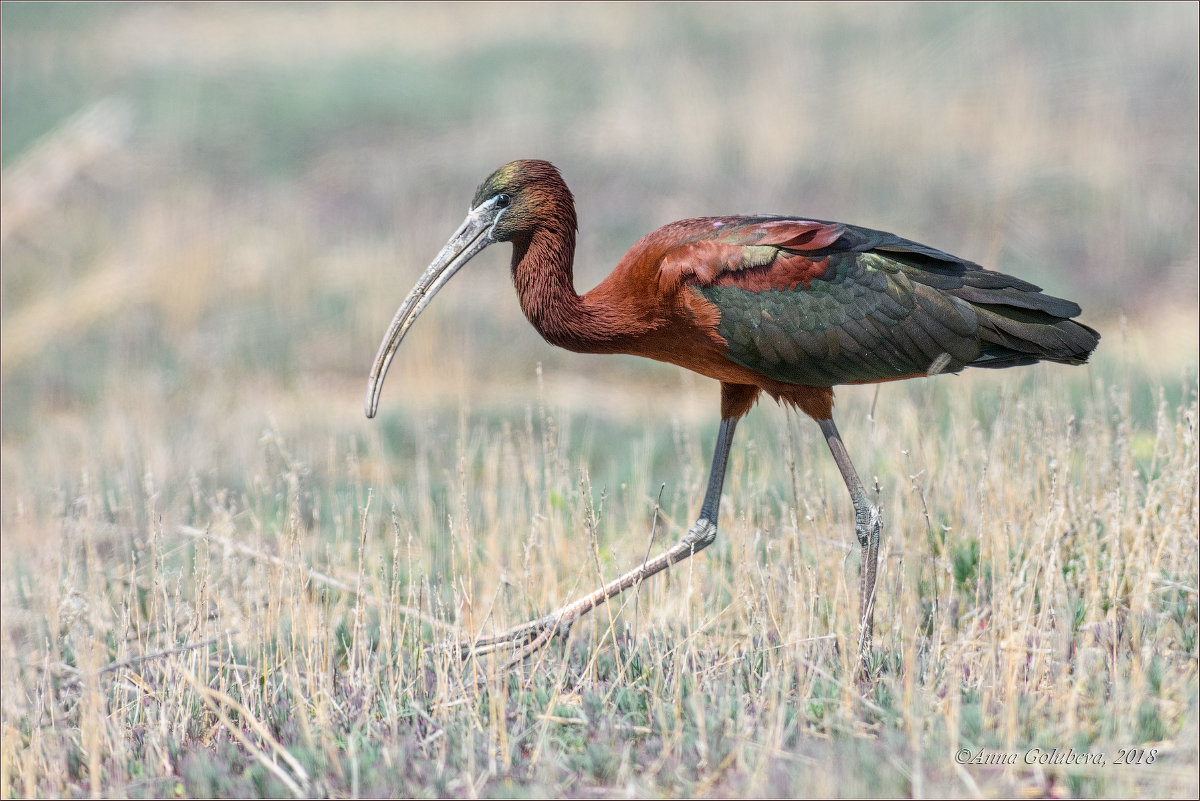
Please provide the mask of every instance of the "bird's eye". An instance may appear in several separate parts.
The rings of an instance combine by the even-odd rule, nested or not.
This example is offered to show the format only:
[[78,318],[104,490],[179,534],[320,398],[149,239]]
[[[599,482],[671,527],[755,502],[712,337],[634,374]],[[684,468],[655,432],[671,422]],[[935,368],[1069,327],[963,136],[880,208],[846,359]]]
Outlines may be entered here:
[[495,201],[498,208],[505,208],[510,205],[511,199],[509,195],[504,193],[496,195]]

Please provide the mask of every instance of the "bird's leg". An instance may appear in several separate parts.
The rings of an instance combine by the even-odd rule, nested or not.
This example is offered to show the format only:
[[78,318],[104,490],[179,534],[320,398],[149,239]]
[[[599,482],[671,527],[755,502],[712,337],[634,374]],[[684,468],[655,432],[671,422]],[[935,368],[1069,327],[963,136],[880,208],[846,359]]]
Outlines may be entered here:
[[871,647],[877,564],[881,525],[879,509],[869,500],[832,418],[826,418],[818,422],[852,499],[855,512],[855,529],[862,553],[860,572],[860,618],[859,647],[860,661],[864,660]]
[[716,443],[705,496],[698,519],[679,543],[692,546],[692,550],[687,555],[703,549],[715,540],[719,515],[719,508],[730,448],[738,418],[733,416],[722,419]]
[[667,550],[588,595],[535,620],[512,628],[500,634],[451,645],[450,649],[464,655],[487,653],[501,648],[525,646],[508,664],[515,664],[548,642],[553,636],[565,634],[573,622],[596,607],[659,572],[705,548],[716,539],[720,500],[730,447],[738,418],[733,416],[722,419],[705,496],[698,519],[680,541]]

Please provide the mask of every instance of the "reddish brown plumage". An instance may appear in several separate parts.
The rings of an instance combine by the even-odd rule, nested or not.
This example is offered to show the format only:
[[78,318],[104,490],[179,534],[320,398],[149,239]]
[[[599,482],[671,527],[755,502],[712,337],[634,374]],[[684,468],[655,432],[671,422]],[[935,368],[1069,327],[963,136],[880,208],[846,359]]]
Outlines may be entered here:
[[753,292],[772,290],[789,291],[797,289],[809,290],[812,281],[824,277],[829,267],[828,259],[815,260],[799,255],[790,258],[782,257],[777,258],[771,269],[753,268],[724,272],[715,278],[713,286],[734,286]]
[[[715,332],[721,311],[692,288],[692,282],[794,288],[822,275],[826,262],[799,258],[777,260],[778,270],[731,269],[741,257],[740,247],[701,238],[719,228],[725,218],[708,218],[680,221],[659,228],[632,246],[609,276],[581,297],[573,287],[574,213],[568,188],[559,180],[557,185],[542,188],[541,202],[547,224],[533,233],[513,240],[512,273],[522,311],[549,343],[580,353],[628,353],[674,364],[722,382],[722,417],[741,417],[749,411],[761,390],[817,419],[829,419],[834,398],[830,387],[805,387],[773,380],[724,357],[726,342]],[[773,233],[788,232],[787,240],[798,246],[825,247],[830,240],[830,226],[815,224],[773,225]]]
[[[573,198],[558,172],[545,162],[517,162],[508,167],[507,185],[525,194],[513,204],[520,226],[511,237],[513,245],[512,274],[522,309],[532,324],[551,344],[581,353],[628,353],[671,363],[718,380],[723,383],[723,416],[746,414],[761,390],[819,420],[831,417],[834,383],[872,383],[925,375],[930,364],[936,362],[943,343],[966,312],[939,299],[951,315],[924,323],[935,335],[914,324],[898,326],[881,334],[895,340],[891,364],[898,364],[895,348],[908,348],[902,355],[920,366],[871,367],[868,375],[853,374],[817,385],[775,377],[731,356],[731,342],[718,331],[726,310],[703,291],[730,287],[750,294],[791,293],[804,296],[817,280],[832,286],[830,253],[845,255],[847,233],[884,236],[877,251],[891,258],[944,259],[955,265],[969,264],[908,241],[840,224],[801,219],[726,217],[683,220],[658,228],[634,244],[602,283],[580,297],[573,288],[573,273],[576,221]],[[869,322],[846,321],[845,329],[811,330],[799,318],[769,323],[798,338],[808,337],[836,358],[838,353],[861,346],[846,330],[879,337]],[[774,340],[756,341],[768,359],[813,359],[794,341],[778,335]],[[957,341],[944,345],[962,361],[981,345]],[[935,296],[924,288],[916,294],[927,309]],[[477,203],[496,188],[485,182],[476,198]],[[1079,361],[1072,352],[1065,358],[1042,354],[1032,357]],[[885,283],[868,290],[883,299]],[[1074,330],[1092,331],[1067,320]],[[863,359],[887,358],[866,353]]]

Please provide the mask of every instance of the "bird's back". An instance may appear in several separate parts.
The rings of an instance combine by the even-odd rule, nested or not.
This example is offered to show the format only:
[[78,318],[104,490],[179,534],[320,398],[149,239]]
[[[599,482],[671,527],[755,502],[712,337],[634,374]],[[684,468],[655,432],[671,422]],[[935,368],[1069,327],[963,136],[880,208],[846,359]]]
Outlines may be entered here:
[[1082,311],[1076,303],[1044,294],[1038,286],[889,233],[838,223],[787,216],[702,218],[677,222],[653,232],[632,248],[623,263],[651,271],[661,293],[678,295],[699,326],[715,327],[714,343],[725,359],[776,382],[817,387],[886,380],[939,372],[955,372],[969,366],[996,368],[1030,364],[1041,360],[1083,364],[1099,342],[1099,333],[1073,319]]

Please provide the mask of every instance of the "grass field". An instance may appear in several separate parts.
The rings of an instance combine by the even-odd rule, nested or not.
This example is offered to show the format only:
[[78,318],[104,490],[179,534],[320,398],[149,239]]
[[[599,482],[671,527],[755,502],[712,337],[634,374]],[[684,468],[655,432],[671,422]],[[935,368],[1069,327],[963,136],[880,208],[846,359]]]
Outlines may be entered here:
[[[0,507],[2,572],[0,796],[818,796],[1193,796],[1198,792],[1198,600],[1197,17],[1189,5],[696,6],[3,4]],[[642,232],[684,215],[787,211],[888,229],[1026,278],[1079,302],[1104,339],[1089,366],[983,371],[838,392],[837,422],[884,515],[872,680],[854,679],[858,562],[850,503],[816,426],[765,403],[749,415],[735,441],[716,544],[575,625],[570,634],[510,671],[501,658],[451,659],[438,644],[520,623],[589,590],[678,538],[698,511],[717,425],[717,385],[674,368],[625,357],[585,357],[550,349],[521,317],[501,254],[482,255],[425,313],[395,360],[377,421],[361,417],[367,368],[396,305],[460,220],[477,182],[518,156],[554,160],[576,193],[581,221],[578,286],[591,287]]]

